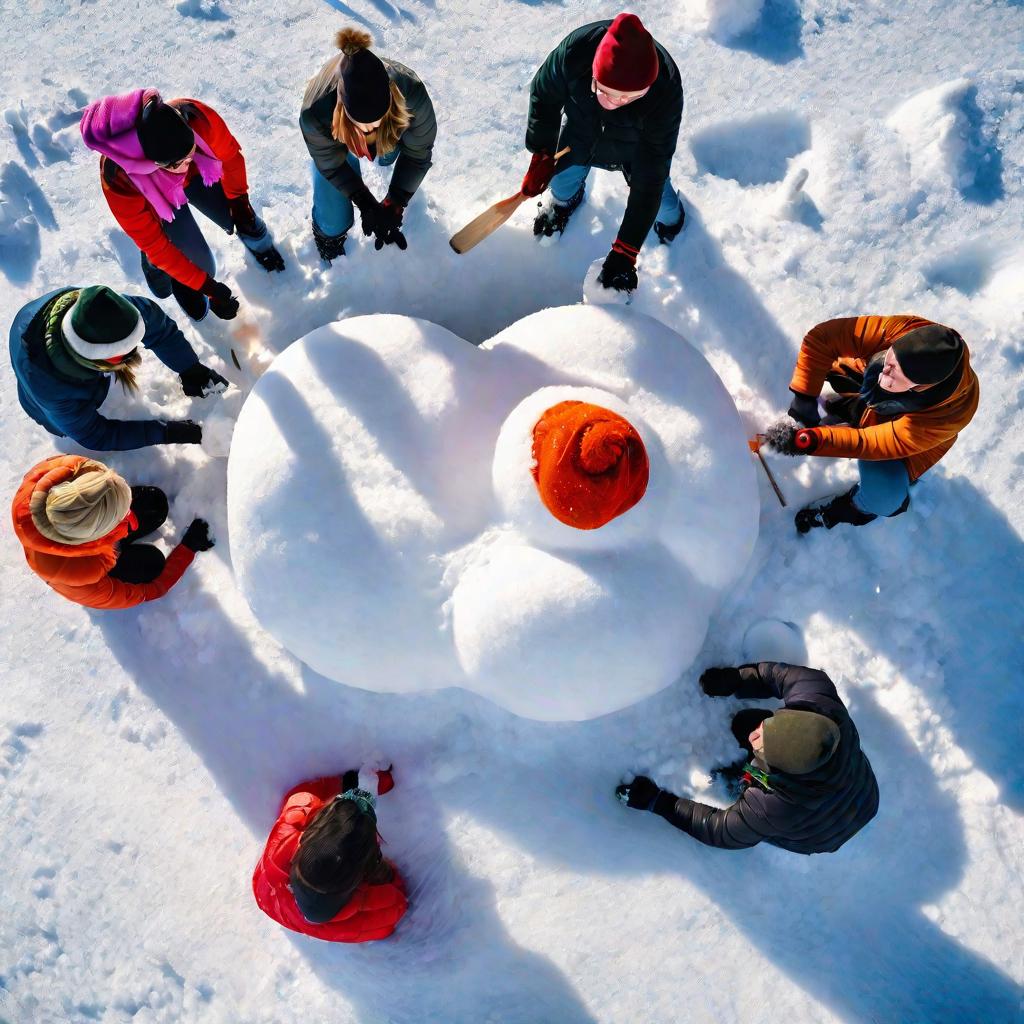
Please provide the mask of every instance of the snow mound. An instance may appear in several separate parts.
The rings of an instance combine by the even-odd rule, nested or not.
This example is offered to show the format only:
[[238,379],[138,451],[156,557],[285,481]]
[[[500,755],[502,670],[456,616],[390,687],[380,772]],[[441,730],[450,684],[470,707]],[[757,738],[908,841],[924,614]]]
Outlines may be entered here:
[[760,20],[763,7],[763,0],[684,0],[683,12],[691,31],[705,34],[720,43],[726,43],[750,31]]
[[[461,685],[519,714],[545,720],[584,720],[622,708],[672,683],[698,653],[721,592],[739,578],[757,537],[758,507],[755,477],[737,411],[711,367],[686,340],[659,322],[624,310],[577,306],[545,310],[517,322],[478,349],[426,320],[384,315],[357,317],[320,328],[288,347],[260,379],[238,416],[228,467],[228,509],[232,559],[241,589],[267,631],[318,672],[341,682],[379,691],[405,691]],[[598,530],[577,530],[555,519],[541,502],[532,474],[532,430],[543,411],[565,400],[586,400],[620,414],[640,432],[651,464],[648,490],[636,505]]]

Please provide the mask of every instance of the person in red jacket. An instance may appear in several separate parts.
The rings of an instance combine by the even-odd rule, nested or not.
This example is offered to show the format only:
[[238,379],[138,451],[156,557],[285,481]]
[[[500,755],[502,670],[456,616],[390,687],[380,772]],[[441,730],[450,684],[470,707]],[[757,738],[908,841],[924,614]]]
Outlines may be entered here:
[[262,911],[287,929],[327,941],[357,943],[384,939],[391,935],[408,906],[405,885],[395,866],[382,855],[379,847],[375,812],[376,792],[385,793],[393,787],[390,770],[375,772],[367,769],[303,782],[287,793],[252,879],[255,900]]
[[229,234],[236,233],[266,271],[283,271],[284,263],[264,222],[256,215],[249,198],[245,163],[239,144],[215,110],[196,99],[185,98],[163,101],[156,89],[140,89],[124,95],[104,97],[85,108],[80,127],[85,145],[101,154],[100,171],[103,193],[116,220],[141,250],[142,268],[150,288],[159,299],[173,295],[192,320],[203,320],[209,307],[222,320],[235,317],[239,303],[225,283],[216,280],[216,261],[191,212],[192,205]]
[[129,485],[116,473],[98,461],[75,455],[60,455],[44,460],[27,473],[12,503],[13,527],[31,569],[58,593],[76,603],[96,609],[123,609],[163,597],[181,578],[196,554],[214,546],[205,520],[195,519],[167,559],[155,545],[135,543],[161,526],[168,515],[168,498],[158,487]]

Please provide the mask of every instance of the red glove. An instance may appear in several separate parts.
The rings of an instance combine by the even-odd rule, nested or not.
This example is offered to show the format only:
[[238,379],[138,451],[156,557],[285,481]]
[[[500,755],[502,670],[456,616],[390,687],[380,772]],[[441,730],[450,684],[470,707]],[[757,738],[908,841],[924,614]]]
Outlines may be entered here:
[[394,788],[394,783],[391,765],[388,768],[377,771],[378,783],[378,795],[383,795],[390,791]]
[[524,196],[531,197],[539,195],[546,190],[555,172],[555,157],[545,152],[533,154],[529,168],[522,182],[521,192]]

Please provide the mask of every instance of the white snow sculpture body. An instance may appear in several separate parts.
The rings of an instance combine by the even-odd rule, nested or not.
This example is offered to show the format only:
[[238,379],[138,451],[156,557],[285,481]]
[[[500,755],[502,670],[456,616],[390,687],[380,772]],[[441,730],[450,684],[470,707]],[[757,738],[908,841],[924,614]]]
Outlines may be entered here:
[[[620,709],[672,683],[697,655],[719,595],[743,572],[756,538],[759,510],[754,471],[738,414],[712,367],[685,339],[654,319],[616,308],[576,306],[544,310],[514,324],[478,348],[430,322],[394,315],[361,316],[324,326],[289,346],[260,379],[242,409],[234,434],[228,468],[228,510],[233,564],[241,589],[264,627],[315,671],[349,685],[394,692],[461,685],[521,715],[542,720],[583,720]],[[546,409],[568,399],[591,402],[626,417],[643,439],[651,471],[640,502],[599,529],[578,530],[554,518],[542,502],[532,472],[533,426]]]

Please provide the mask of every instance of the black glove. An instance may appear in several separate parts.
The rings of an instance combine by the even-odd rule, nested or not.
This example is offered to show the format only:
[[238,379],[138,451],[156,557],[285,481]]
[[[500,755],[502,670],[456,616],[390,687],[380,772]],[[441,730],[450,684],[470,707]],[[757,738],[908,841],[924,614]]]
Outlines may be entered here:
[[812,454],[819,445],[819,432],[814,428],[797,429],[790,421],[782,420],[768,427],[764,433],[765,441],[773,450],[788,456],[796,456]]
[[617,786],[615,792],[618,799],[632,809],[651,810],[657,798],[662,791],[659,786],[646,776],[638,776],[630,783],[624,783]]
[[396,244],[401,251],[407,250],[407,242],[404,235],[400,229],[404,213],[404,207],[387,197],[380,206],[380,214],[374,232],[376,236],[375,243],[375,249],[379,251],[386,244]]
[[191,397],[206,397],[210,394],[223,392],[229,386],[230,382],[207,366],[198,362],[180,375],[182,388],[185,395]]
[[796,392],[791,392],[794,396],[793,401],[788,410],[788,415],[794,420],[807,427],[814,427],[820,425],[820,414],[818,410],[817,398]]
[[235,317],[239,309],[239,303],[228,286],[215,280],[208,274],[199,291],[209,298],[210,308],[219,319],[229,320]]
[[357,769],[351,769],[342,774],[341,792],[345,792],[358,787],[358,779],[359,773]]
[[170,421],[165,424],[166,432],[166,442],[173,444],[200,444],[202,440],[202,429],[199,423],[190,420]]
[[273,245],[268,249],[261,252],[250,250],[251,254],[263,268],[269,272],[282,272],[285,268],[285,264],[283,258],[277,249]]
[[638,277],[634,260],[613,248],[609,253],[605,260],[597,281],[606,288],[610,288],[619,291],[634,291],[638,285]]
[[199,552],[208,550],[214,546],[214,540],[209,534],[209,524],[203,519],[195,518],[186,530],[180,543],[194,552]]
[[232,223],[239,233],[251,236],[256,232],[257,218],[247,193],[234,198],[226,199]]
[[365,185],[361,185],[350,197],[353,204],[358,208],[361,218],[361,224],[364,236],[369,236],[376,233],[382,217],[382,204],[376,199]]
[[741,682],[741,676],[738,668],[728,667],[712,667],[703,672],[699,680],[700,687],[705,695],[713,697],[722,697],[734,695]]

